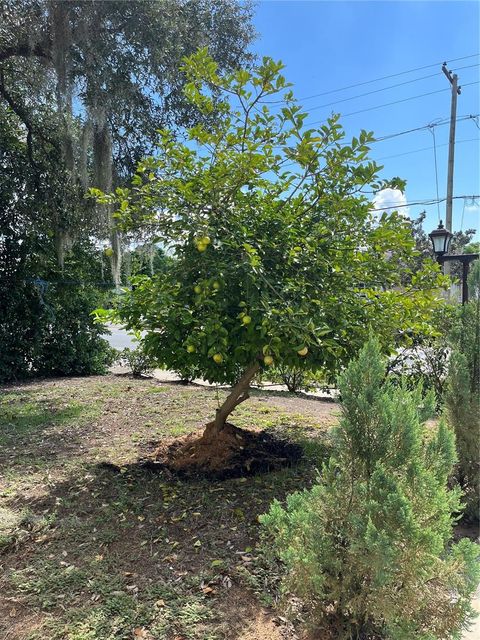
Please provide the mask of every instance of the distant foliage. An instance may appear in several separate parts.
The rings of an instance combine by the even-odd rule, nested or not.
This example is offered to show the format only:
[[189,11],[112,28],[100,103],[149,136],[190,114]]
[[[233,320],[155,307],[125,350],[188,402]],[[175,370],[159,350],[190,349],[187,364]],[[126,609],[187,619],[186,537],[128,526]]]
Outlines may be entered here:
[[339,380],[343,415],[337,431],[334,452],[313,489],[290,495],[284,507],[277,501],[261,519],[267,533],[266,546],[284,564],[283,591],[290,603],[298,602],[299,612],[307,616],[322,637],[340,639],[438,640],[458,637],[472,615],[470,598],[480,579],[477,561],[478,547],[466,539],[452,545],[453,514],[459,511],[460,492],[448,488],[447,481],[456,460],[454,437],[443,420],[435,431],[425,428],[417,404],[422,392],[412,393],[402,386],[393,386],[384,380],[386,369],[377,340],[370,340]]
[[480,501],[479,497],[480,483],[480,323],[480,296],[458,309],[458,321],[451,332],[452,354],[450,359],[446,402],[449,421],[455,432],[459,457],[458,466],[458,478],[465,493],[466,507],[466,516],[473,520],[479,520]]
[[[411,262],[412,268],[420,268],[426,258],[435,259],[432,244],[427,232],[422,228],[426,217],[426,212],[422,212],[419,217],[409,222],[418,254]],[[470,242],[476,233],[476,229],[465,229],[467,230],[454,231],[450,247],[450,252],[459,254],[479,251],[475,247],[475,243]],[[462,273],[462,265],[458,262],[452,262],[450,274],[452,278],[457,278],[461,279]]]
[[147,243],[139,245],[133,249],[124,253],[122,267],[123,277],[123,281],[129,283],[131,279],[141,275],[151,276],[164,273],[171,267],[174,262],[173,258],[167,255],[163,249],[151,243]]
[[106,328],[95,323],[91,314],[93,310],[102,299],[101,293],[93,287],[77,285],[73,296],[70,286],[49,286],[44,295],[40,327],[41,331],[39,349],[32,364],[32,372],[37,376],[61,376],[105,374],[115,358],[115,352],[102,336]]
[[449,333],[455,321],[457,305],[446,304],[432,313],[431,327],[427,333],[420,332],[412,337],[410,346],[398,349],[395,355],[391,357],[388,363],[388,372],[391,379],[407,382],[412,389],[421,384],[425,392],[433,390],[436,396],[437,408],[443,403],[448,371],[448,365],[451,348],[449,337]]
[[313,391],[326,381],[321,373],[317,373],[301,367],[294,367],[280,366],[272,368],[265,373],[264,379],[274,383],[285,385],[290,393],[295,393]]

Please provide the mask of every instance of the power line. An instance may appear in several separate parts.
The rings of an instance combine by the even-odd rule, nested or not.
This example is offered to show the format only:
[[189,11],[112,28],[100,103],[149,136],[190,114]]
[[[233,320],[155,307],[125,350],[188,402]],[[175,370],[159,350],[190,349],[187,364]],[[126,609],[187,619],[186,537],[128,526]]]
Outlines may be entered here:
[[[435,73],[423,76],[385,87],[348,97],[338,100],[320,105],[316,105],[312,107],[309,107],[309,113],[314,110],[346,102],[392,89],[409,84],[438,76],[438,73]],[[463,69],[471,68],[480,66],[480,64],[473,65],[469,65],[457,68],[455,71]]]
[[23,281],[45,289],[50,285],[75,286],[90,286],[101,287],[114,288],[115,284],[102,281],[91,281],[91,282],[80,280],[54,280],[56,281],[45,280],[39,276],[34,278],[27,278],[23,280]]
[[[422,130],[431,129],[438,126],[442,126],[449,123],[449,118],[441,118],[437,121],[435,121],[428,124],[406,130],[378,137],[375,138],[374,143],[379,142]],[[472,119],[475,123],[480,114],[476,114],[474,115],[470,114],[468,115],[460,116],[455,120],[459,122]]]
[[[362,82],[323,92],[299,98],[298,101],[303,101],[335,93],[380,81],[404,75],[418,71],[430,68],[443,64],[444,60],[431,64],[403,71],[385,76]],[[469,55],[457,58],[447,61],[450,63],[468,59],[479,56],[479,53]],[[262,101],[263,104],[277,104],[283,102],[283,100],[275,100],[271,101]]]
[[[436,199],[430,199],[412,202],[406,202],[406,203],[383,207],[370,209],[370,211],[381,211],[393,209],[399,209],[411,206],[421,205],[424,206],[432,206],[437,204],[437,202],[443,202],[447,199],[446,197],[438,200]],[[470,195],[463,195],[461,196],[454,196],[453,199],[468,199],[479,198],[480,196],[476,195],[468,196]]]
[[[436,186],[436,190],[437,200],[439,197],[438,177],[437,154],[436,137],[435,133],[435,129],[433,127],[429,129],[432,135],[433,139],[434,160],[435,174]],[[437,203],[437,211],[438,219],[440,222],[440,210],[439,203]]]
[[[430,129],[431,130],[435,127],[444,125],[449,123],[449,119],[445,118],[419,127],[409,129],[380,137],[375,139],[369,143],[369,146],[373,144],[414,132]],[[459,116],[457,119],[458,122],[464,121],[472,119],[475,124],[480,114],[474,114],[476,115],[468,114],[470,115]],[[293,166],[297,162],[293,160],[283,165],[284,167]],[[340,146],[349,146],[349,142],[340,144]],[[397,156],[388,156],[388,158],[395,157]],[[401,156],[406,154],[397,154]],[[417,150],[422,152],[423,149]],[[386,157],[381,159],[387,159]],[[424,149],[429,149],[429,147]]]
[[[341,114],[342,119],[343,118],[378,109],[389,106],[391,106],[402,103],[412,100],[447,91],[450,91],[450,88],[445,88],[434,91],[416,95],[417,96],[412,96],[402,99],[379,105],[377,105],[345,114]],[[480,81],[476,81],[468,83],[462,85],[462,88],[473,85],[479,84]],[[309,123],[309,126],[326,122],[326,119],[320,120]]]
[[387,90],[413,83],[422,80],[428,79],[433,77],[437,77],[437,73],[424,76],[403,82],[392,85],[379,89],[352,96],[331,102],[320,105],[309,107],[309,112],[322,108],[353,100],[358,98],[363,97],[381,92]]
[[[425,151],[434,149],[434,146],[427,147],[421,148],[401,153],[380,158],[377,158],[378,161],[404,156]],[[470,139],[458,140],[457,143],[462,143],[475,141],[479,141],[479,138],[472,138]],[[448,146],[448,143],[444,143],[446,144],[436,145],[435,144],[436,148]]]

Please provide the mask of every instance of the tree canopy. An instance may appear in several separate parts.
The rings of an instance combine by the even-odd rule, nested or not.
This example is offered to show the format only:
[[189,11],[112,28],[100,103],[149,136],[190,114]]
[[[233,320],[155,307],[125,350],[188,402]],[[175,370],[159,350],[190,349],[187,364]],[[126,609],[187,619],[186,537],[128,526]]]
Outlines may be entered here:
[[[76,203],[82,206],[83,190],[92,185],[108,191],[128,180],[137,161],[151,151],[158,127],[194,124],[195,115],[182,91],[185,81],[179,69],[181,59],[201,46],[207,46],[221,68],[230,70],[249,60],[248,46],[253,37],[250,5],[229,0],[149,0],[126,2],[113,0],[92,2],[83,0],[2,0],[0,35],[0,98],[14,113],[26,131],[29,155],[33,167],[45,148],[56,152],[58,169],[67,173],[72,183],[80,187]],[[63,265],[64,255],[83,229],[64,212],[75,202],[71,193],[50,208],[53,219],[59,265]],[[120,279],[122,241],[108,208],[99,207],[89,210],[98,236],[109,238],[113,250],[111,258],[113,279],[118,286]]]
[[[43,342],[55,323],[58,340],[64,340],[65,361],[74,362],[70,332],[61,330],[62,317],[69,324],[80,311],[79,322],[88,333],[92,330],[89,313],[104,300],[103,289],[126,280],[138,265],[130,260],[131,241],[143,243],[149,271],[156,270],[154,254],[160,257],[146,228],[134,238],[124,236],[115,224],[111,209],[84,198],[89,185],[108,190],[128,182],[137,160],[152,149],[158,127],[168,125],[172,128],[197,121],[198,113],[185,99],[182,88],[186,81],[179,70],[180,59],[200,45],[207,45],[221,68],[232,69],[250,60],[248,45],[253,36],[250,4],[224,0],[106,1],[0,0],[0,296],[1,302],[0,333],[11,348],[4,348],[0,367],[3,380],[34,374]],[[122,269],[122,254],[128,254]],[[100,353],[104,342],[96,342]],[[88,296],[82,287],[89,285]],[[78,363],[83,359],[77,350]]]
[[[375,163],[368,160],[368,144],[373,135],[364,131],[347,144],[336,115],[315,130],[304,126],[307,115],[296,102],[281,72],[282,64],[267,58],[253,70],[223,73],[204,49],[187,59],[183,71],[189,80],[184,92],[205,121],[187,129],[183,140],[178,140],[170,130],[162,130],[156,155],[140,162],[131,189],[119,189],[111,196],[100,196],[101,201],[116,206],[118,223],[125,229],[146,226],[153,228],[174,258],[174,265],[160,277],[136,279],[134,290],[123,298],[117,313],[128,327],[146,331],[145,346],[165,365],[178,371],[193,367],[200,376],[215,383],[237,383],[234,405],[245,398],[251,380],[260,367],[280,363],[335,372],[364,342],[369,330],[374,330],[388,350],[397,336],[423,329],[436,300],[436,289],[441,281],[436,264],[429,260],[416,273],[405,266],[415,250],[409,224],[398,213],[376,215],[366,191],[381,188]],[[218,116],[212,121],[207,117],[216,106]],[[282,102],[270,109],[269,104],[278,97]]]

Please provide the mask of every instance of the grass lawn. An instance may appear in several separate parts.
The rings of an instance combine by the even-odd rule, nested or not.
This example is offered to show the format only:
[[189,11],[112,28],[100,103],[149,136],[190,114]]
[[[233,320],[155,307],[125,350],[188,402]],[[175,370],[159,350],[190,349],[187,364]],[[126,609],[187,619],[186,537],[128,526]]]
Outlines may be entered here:
[[212,418],[217,402],[215,389],[109,376],[45,381],[7,388],[0,395],[0,640],[100,640],[144,638],[152,640],[277,640],[297,637],[269,607],[260,569],[255,562],[259,530],[257,516],[265,511],[272,500],[311,483],[316,468],[328,451],[328,428],[337,420],[338,408],[335,404],[255,391],[251,399],[237,408],[232,421],[238,426],[274,430],[302,444],[306,459],[296,467],[253,477],[219,481],[182,481],[165,471],[153,473],[135,463],[156,442],[198,430]]

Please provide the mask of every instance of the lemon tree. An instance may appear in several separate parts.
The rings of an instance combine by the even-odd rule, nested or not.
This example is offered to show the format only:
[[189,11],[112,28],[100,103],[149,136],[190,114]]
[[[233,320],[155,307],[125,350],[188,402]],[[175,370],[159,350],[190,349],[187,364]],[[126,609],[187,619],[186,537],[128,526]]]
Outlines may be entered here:
[[211,382],[232,384],[232,391],[209,428],[216,434],[221,431],[230,412],[247,397],[250,383],[260,369],[278,364],[334,373],[359,349],[372,329],[387,350],[397,338],[425,328],[440,279],[438,269],[431,261],[412,274],[406,266],[415,248],[407,222],[396,213],[378,215],[371,210],[371,192],[381,188],[377,175],[379,168],[367,158],[372,135],[364,131],[347,143],[336,115],[314,130],[306,125],[308,114],[298,105],[281,72],[283,66],[266,57],[254,70],[222,74],[204,49],[185,61],[186,95],[202,116],[202,123],[183,132],[160,131],[157,154],[140,162],[130,189],[118,189],[114,195],[100,197],[115,204],[118,223],[127,229],[145,226],[155,231],[173,259],[171,268],[159,276],[138,278],[116,311],[128,328],[144,331],[146,349],[170,369],[191,371]]

